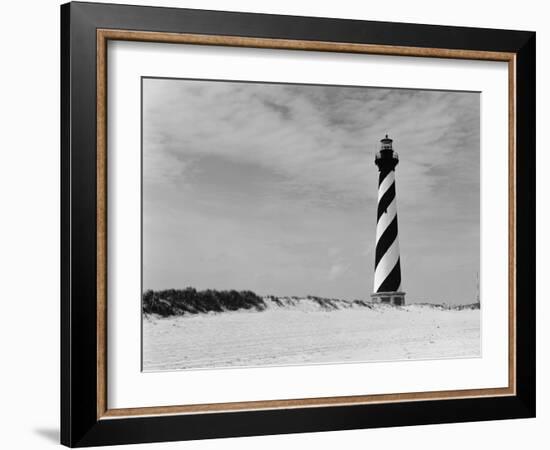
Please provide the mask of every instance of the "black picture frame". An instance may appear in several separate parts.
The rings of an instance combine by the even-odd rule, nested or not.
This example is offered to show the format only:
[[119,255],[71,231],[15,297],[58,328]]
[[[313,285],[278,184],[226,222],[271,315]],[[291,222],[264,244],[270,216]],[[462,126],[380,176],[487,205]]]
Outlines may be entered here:
[[[322,431],[535,417],[535,412],[535,121],[535,36],[533,32],[259,14],[73,2],[61,5],[61,443],[72,447]],[[515,129],[516,167],[516,259],[516,394],[509,396],[346,405],[263,410],[131,417],[113,419],[97,417],[98,396],[97,269],[97,139],[96,135],[97,113],[96,57],[98,29],[131,30],[296,40],[515,53],[516,57],[516,125]]]

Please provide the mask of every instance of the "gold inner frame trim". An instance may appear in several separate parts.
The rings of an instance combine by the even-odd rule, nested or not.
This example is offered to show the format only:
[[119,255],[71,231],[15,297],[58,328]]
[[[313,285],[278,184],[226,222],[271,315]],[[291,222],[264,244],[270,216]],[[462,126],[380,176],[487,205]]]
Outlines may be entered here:
[[[337,406],[365,404],[505,396],[516,395],[516,188],[515,141],[516,119],[516,53],[452,49],[397,46],[317,41],[309,41],[232,36],[171,33],[107,29],[97,29],[97,98],[97,286],[97,419],[113,419],[125,417],[207,413]],[[107,219],[107,46],[108,40],[114,40],[199,45],[207,45],[275,49],[353,53],[399,56],[443,58],[508,62],[509,86],[509,143],[508,147],[509,167],[508,175],[509,217],[508,225],[509,267],[509,298],[508,387],[495,388],[346,396],[201,404],[109,409],[107,403]]]

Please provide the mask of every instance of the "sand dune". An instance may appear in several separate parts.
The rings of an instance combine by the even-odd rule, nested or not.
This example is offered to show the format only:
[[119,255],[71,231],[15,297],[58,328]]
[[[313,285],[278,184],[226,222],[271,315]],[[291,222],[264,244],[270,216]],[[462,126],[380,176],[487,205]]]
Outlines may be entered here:
[[265,298],[266,307],[263,311],[249,310],[176,316],[162,318],[155,315],[143,315],[143,371],[155,371],[228,367],[303,364],[471,357],[480,357],[480,309],[455,309],[426,305],[412,305],[401,307],[353,303],[340,304],[338,308],[325,307],[311,299],[276,301]]

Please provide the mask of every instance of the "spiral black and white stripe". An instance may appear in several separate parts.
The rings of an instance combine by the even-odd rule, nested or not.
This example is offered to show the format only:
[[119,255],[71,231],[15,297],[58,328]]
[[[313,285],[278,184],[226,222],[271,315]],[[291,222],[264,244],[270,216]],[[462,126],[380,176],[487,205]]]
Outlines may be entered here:
[[382,168],[381,166],[379,177],[376,239],[374,289],[374,293],[387,292],[397,292],[401,291],[401,280],[400,257],[398,234],[398,229],[395,182],[395,172],[393,168]]

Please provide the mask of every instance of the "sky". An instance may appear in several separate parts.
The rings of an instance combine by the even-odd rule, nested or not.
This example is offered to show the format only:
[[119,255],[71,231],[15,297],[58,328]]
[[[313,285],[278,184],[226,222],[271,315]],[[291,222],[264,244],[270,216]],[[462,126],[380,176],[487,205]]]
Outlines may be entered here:
[[143,289],[183,288],[252,290],[260,295],[311,295],[349,299],[370,299],[373,287],[378,172],[373,159],[386,132],[392,138],[401,163],[395,168],[402,281],[407,303],[424,302],[457,304],[475,302],[480,252],[480,93],[354,87],[144,78],[142,122],[143,148]]

